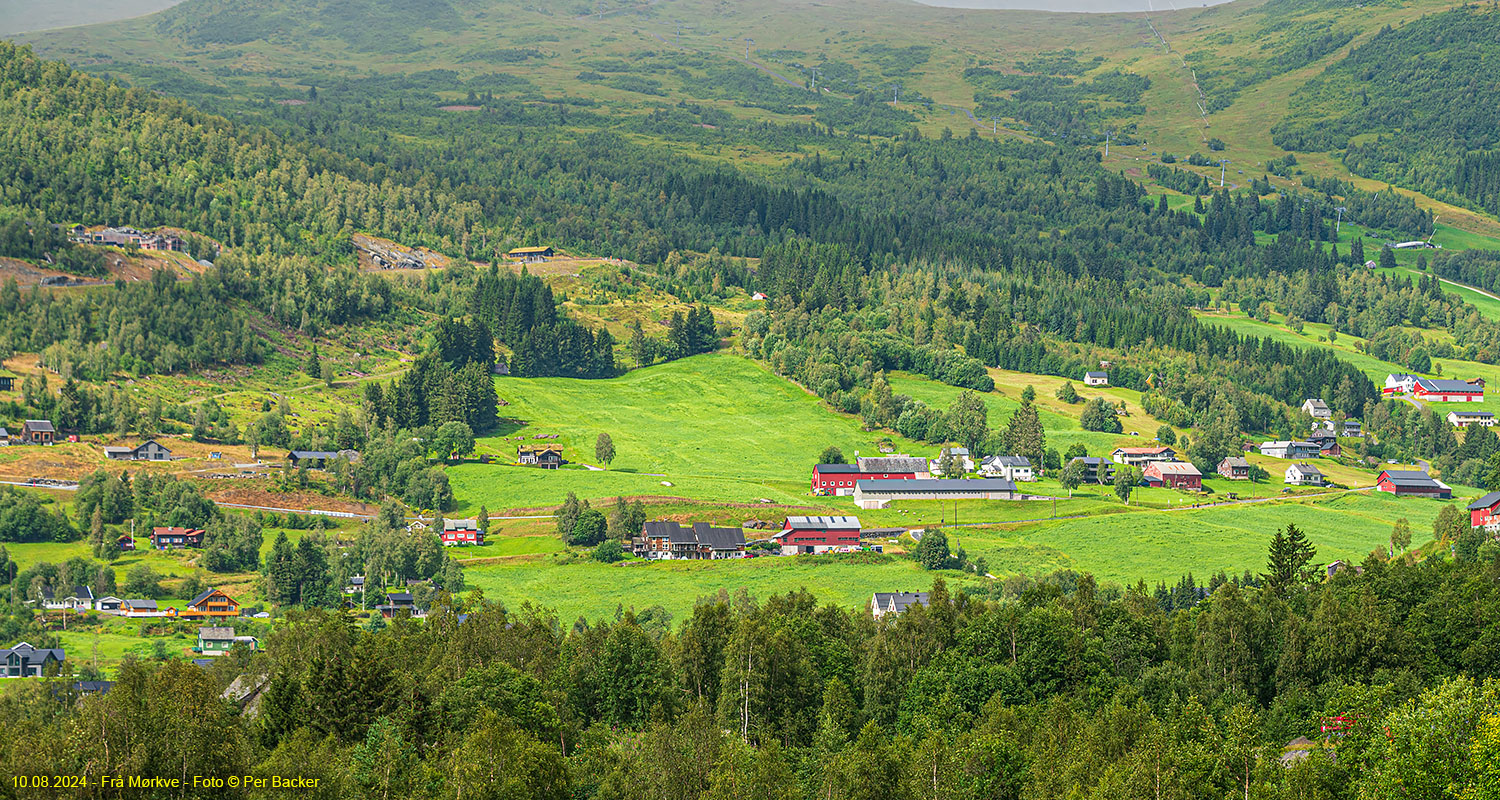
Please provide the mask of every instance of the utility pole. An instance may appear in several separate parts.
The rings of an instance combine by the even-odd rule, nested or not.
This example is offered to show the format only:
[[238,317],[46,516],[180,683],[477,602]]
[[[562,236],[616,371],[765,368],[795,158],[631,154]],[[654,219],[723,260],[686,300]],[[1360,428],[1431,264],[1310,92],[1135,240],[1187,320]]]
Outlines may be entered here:
[[893,107],[896,107],[898,105],[899,91],[899,85],[893,85]]
[[1104,156],[1108,157],[1109,152],[1109,148],[1112,135],[1112,131],[1107,130],[1106,137],[1106,147],[1104,152]]
[[1336,224],[1336,238],[1337,238],[1341,225],[1342,214],[1347,211],[1347,208],[1340,206],[1335,209],[1337,213]]
[[746,44],[745,51],[745,58],[748,62],[750,59],[750,48],[754,41],[753,39],[747,38],[745,40]]
[[1226,159],[1221,159],[1219,163],[1221,164],[1221,177],[1220,188],[1223,188],[1225,184],[1225,177],[1228,160]]
[[998,118],[993,117],[991,118],[992,124],[992,135],[998,135]]

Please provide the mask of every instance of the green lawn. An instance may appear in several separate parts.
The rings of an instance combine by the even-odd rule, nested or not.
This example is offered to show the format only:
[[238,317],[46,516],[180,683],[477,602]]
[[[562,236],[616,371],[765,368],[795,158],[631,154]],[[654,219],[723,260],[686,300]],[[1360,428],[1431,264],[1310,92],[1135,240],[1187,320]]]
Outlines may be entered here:
[[[874,591],[923,590],[931,585],[933,574],[924,571],[913,561],[895,556],[877,559],[878,563],[854,563],[853,557],[772,557],[711,562],[668,562],[607,565],[584,561],[560,565],[542,561],[479,567],[465,571],[468,585],[482,589],[486,598],[501,601],[513,609],[525,601],[556,609],[565,626],[580,616],[592,619],[613,615],[617,607],[642,609],[656,605],[664,606],[678,622],[690,613],[696,599],[723,590],[732,594],[742,587],[758,599],[806,587],[821,601],[858,609]],[[958,573],[941,573],[950,580],[964,580]]]
[[[506,404],[501,415],[521,421],[509,438],[492,437],[481,440],[480,449],[514,459],[516,447],[536,435],[557,434],[569,461],[595,464],[594,445],[598,433],[609,433],[618,452],[611,470],[675,476],[724,476],[738,479],[783,480],[812,466],[825,446],[837,445],[847,452],[872,453],[881,434],[864,432],[856,419],[829,410],[820,400],[746,358],[719,352],[634,371],[610,380],[500,378],[496,382],[497,393]],[[897,441],[897,446],[907,452],[936,452],[915,442]]]
[[984,555],[992,573],[1037,572],[1064,566],[1093,573],[1101,579],[1121,582],[1173,580],[1189,571],[1202,578],[1222,568],[1232,573],[1263,570],[1267,542],[1275,530],[1293,522],[1303,529],[1318,548],[1318,561],[1325,563],[1337,559],[1362,560],[1373,549],[1387,542],[1395,521],[1405,516],[1413,528],[1414,547],[1431,540],[1431,524],[1444,504],[1434,500],[1395,497],[1382,493],[1367,491],[1323,498],[1182,511],[1120,514],[1031,525],[1018,530],[965,531],[959,539],[971,556]]
[[[833,411],[815,397],[744,358],[724,353],[695,357],[632,372],[611,380],[501,378],[495,383],[508,421],[501,435],[480,439],[477,452],[512,460],[519,444],[537,442],[536,436],[557,435],[540,441],[560,443],[569,462],[597,465],[593,446],[600,433],[610,433],[617,455],[608,470],[564,469],[555,471],[473,462],[448,469],[460,513],[473,513],[481,503],[492,511],[556,506],[571,491],[588,500],[627,496],[680,497],[718,503],[808,505],[807,479],[822,450],[833,444],[847,453],[874,453],[882,432],[865,432],[857,419]],[[937,448],[892,436],[901,451],[934,456]]]

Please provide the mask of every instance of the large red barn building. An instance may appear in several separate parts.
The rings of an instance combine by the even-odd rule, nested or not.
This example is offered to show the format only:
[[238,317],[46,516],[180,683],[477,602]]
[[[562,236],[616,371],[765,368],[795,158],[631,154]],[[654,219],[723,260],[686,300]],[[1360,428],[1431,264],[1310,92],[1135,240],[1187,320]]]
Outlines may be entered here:
[[856,459],[857,464],[819,464],[814,467],[811,484],[811,492],[815,495],[853,496],[857,481],[875,479],[913,479],[928,477],[928,464],[926,459],[906,456],[885,457],[861,457]]
[[1412,392],[1416,399],[1431,402],[1483,402],[1484,386],[1457,379],[1437,379],[1417,378]]
[[1384,470],[1377,477],[1376,490],[1387,492],[1400,496],[1409,495],[1445,498],[1451,498],[1451,489],[1423,472],[1412,470]]
[[843,550],[852,551],[859,546],[861,526],[857,516],[795,516],[786,518],[783,530],[773,536],[772,540],[779,544],[782,555],[815,554]]

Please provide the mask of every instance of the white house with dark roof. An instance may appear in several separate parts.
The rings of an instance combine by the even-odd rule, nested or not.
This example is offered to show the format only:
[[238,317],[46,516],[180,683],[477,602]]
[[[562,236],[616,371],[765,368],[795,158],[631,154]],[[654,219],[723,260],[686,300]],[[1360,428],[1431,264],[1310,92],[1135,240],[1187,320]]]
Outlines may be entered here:
[[1410,394],[1415,388],[1418,377],[1414,375],[1397,373],[1387,375],[1382,390],[1382,395],[1389,396]]
[[872,598],[871,609],[873,618],[878,620],[888,615],[896,615],[904,612],[915,605],[929,606],[929,592],[892,592],[888,593],[876,592]]
[[1288,485],[1297,486],[1322,486],[1325,482],[1324,476],[1316,467],[1306,463],[1299,462],[1291,465],[1286,469],[1284,482]]
[[990,477],[997,477],[1012,481],[1035,481],[1033,466],[1029,459],[1023,456],[1009,455],[992,455],[982,461],[980,469],[981,474]]
[[1332,411],[1322,399],[1314,398],[1307,398],[1300,408],[1316,420],[1328,420],[1332,418]]
[[1084,381],[1085,385],[1093,387],[1104,386],[1108,386],[1108,376],[1107,372],[1099,371],[1089,371],[1084,373]]
[[1270,457],[1284,459],[1302,459],[1319,457],[1322,448],[1317,443],[1302,441],[1269,441],[1259,444],[1259,450],[1261,454]]

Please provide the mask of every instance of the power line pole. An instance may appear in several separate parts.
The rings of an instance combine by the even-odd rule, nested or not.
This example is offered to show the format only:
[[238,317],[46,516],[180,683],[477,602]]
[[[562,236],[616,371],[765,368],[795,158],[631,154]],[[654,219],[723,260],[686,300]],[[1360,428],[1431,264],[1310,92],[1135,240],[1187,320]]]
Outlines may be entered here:
[[1347,208],[1341,206],[1336,208],[1337,215],[1336,222],[1336,238],[1337,238],[1341,225],[1341,220],[1342,216],[1347,210]]
[[1226,159],[1220,159],[1221,169],[1221,177],[1220,188],[1224,188],[1225,182],[1225,177],[1228,160]]
[[1112,136],[1112,131],[1107,130],[1106,137],[1106,147],[1104,152],[1104,156],[1108,157],[1111,138]]

